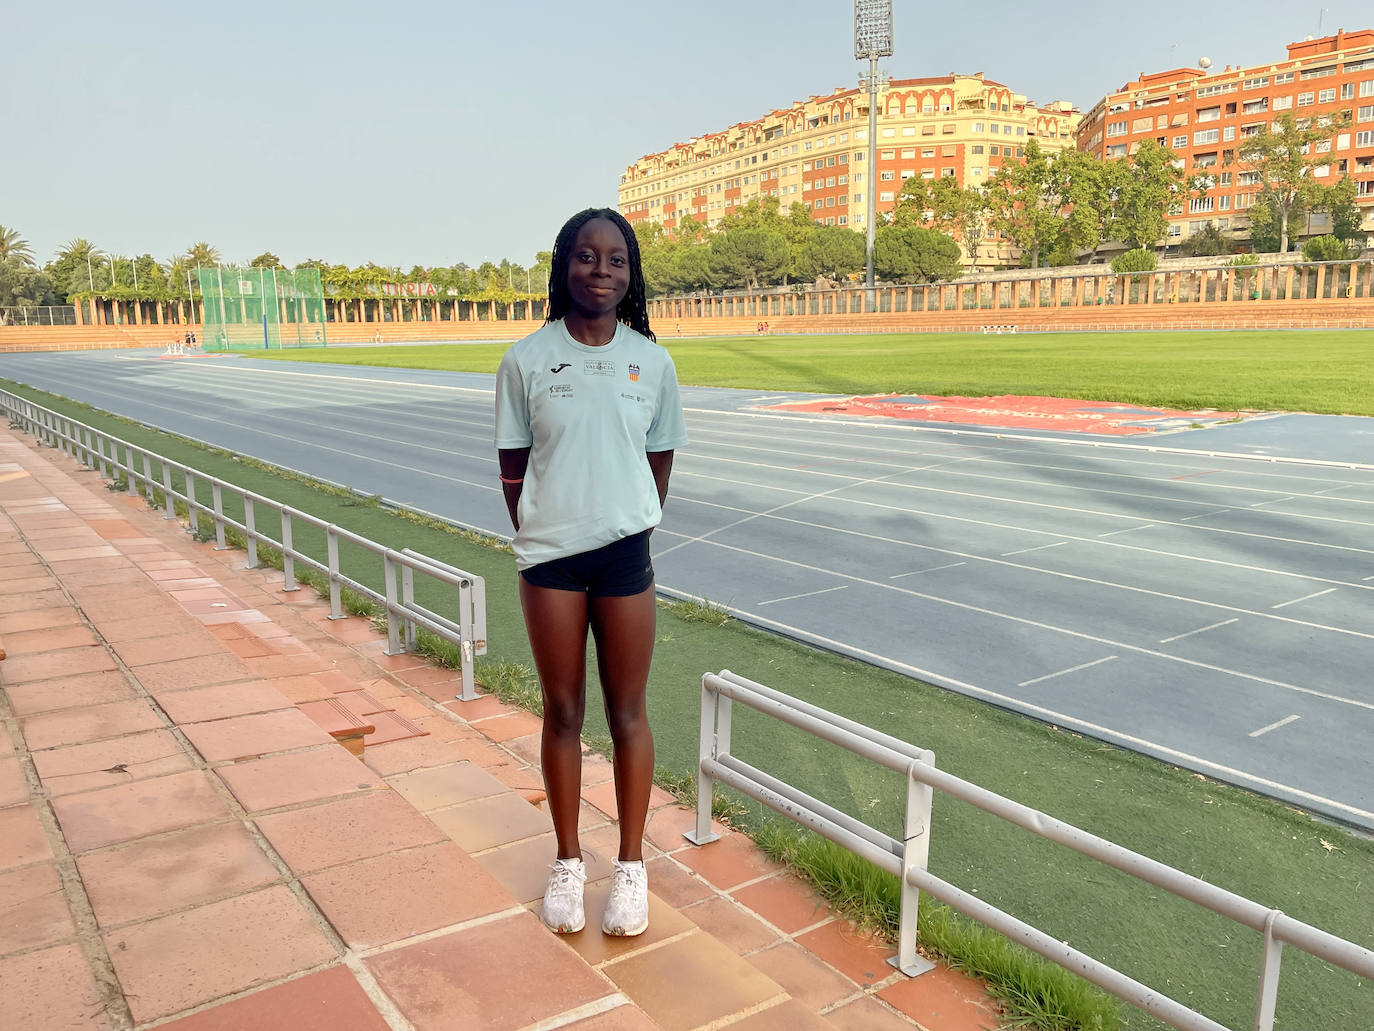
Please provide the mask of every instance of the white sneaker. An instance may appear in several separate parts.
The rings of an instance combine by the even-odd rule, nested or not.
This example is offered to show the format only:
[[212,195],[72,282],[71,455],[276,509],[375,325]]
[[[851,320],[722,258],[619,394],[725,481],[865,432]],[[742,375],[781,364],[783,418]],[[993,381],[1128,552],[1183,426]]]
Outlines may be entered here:
[[643,933],[648,925],[647,873],[643,861],[623,862],[617,859],[613,861],[612,884],[603,919],[603,930],[605,934],[617,936],[635,936]]
[[586,876],[583,859],[563,859],[559,858],[553,865],[543,901],[541,919],[552,930],[558,933],[569,934],[582,930],[585,924],[584,903],[583,899]]

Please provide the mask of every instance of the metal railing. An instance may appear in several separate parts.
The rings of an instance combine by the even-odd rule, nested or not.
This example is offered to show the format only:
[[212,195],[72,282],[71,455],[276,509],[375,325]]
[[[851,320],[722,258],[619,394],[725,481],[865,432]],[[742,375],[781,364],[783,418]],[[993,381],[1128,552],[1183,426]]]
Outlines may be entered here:
[[59,326],[76,324],[75,305],[39,306],[8,306],[0,307],[0,327],[9,326]]
[[[283,591],[298,590],[297,565],[322,574],[328,584],[331,619],[343,619],[342,592],[346,587],[383,607],[388,623],[388,655],[415,649],[418,629],[424,629],[459,647],[461,654],[461,700],[476,699],[475,657],[486,653],[485,579],[409,549],[397,551],[317,517],[165,457],[5,391],[0,391],[0,413],[43,443],[55,447],[111,480],[126,479],[129,495],[143,494],[151,506],[161,492],[166,518],[176,519],[175,502],[183,502],[188,512],[188,532],[197,532],[201,515],[213,522],[216,550],[227,549],[226,529],[243,534],[247,555],[246,569],[260,568],[258,545],[276,548],[283,555]],[[383,587],[380,591],[342,571],[339,556],[341,541],[380,558]],[[415,574],[456,592],[456,619],[419,604],[415,596]],[[323,562],[294,546],[295,531],[304,525],[324,533],[326,558]],[[259,513],[277,516],[281,537],[274,538],[258,527]],[[242,521],[225,514],[225,494],[242,500]],[[173,484],[178,475],[183,485],[179,492]],[[201,498],[208,488],[209,503]]]
[[[920,890],[1182,1031],[1230,1031],[1224,1026],[928,872],[932,795],[937,790],[1263,934],[1263,948],[1254,1028],[1273,1031],[1282,947],[1285,943],[1367,979],[1374,979],[1373,951],[1106,840],[938,769],[930,752],[725,670],[702,676],[696,827],[684,837],[699,846],[717,838],[710,826],[713,781],[720,781],[899,877],[901,890],[898,953],[890,962],[912,976],[931,967],[916,954],[917,909]],[[734,757],[731,742],[732,704],[736,701],[907,776],[907,798],[902,840],[895,839]]]

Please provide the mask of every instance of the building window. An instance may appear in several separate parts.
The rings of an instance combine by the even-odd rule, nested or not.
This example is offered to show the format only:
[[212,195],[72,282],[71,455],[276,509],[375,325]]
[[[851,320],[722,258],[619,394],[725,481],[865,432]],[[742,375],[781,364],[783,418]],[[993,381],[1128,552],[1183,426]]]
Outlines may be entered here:
[[981,155],[984,153],[984,149],[983,145],[973,145],[971,148],[971,153],[975,155]]
[[1320,104],[1334,103],[1336,98],[1336,90],[1335,87],[1318,91],[1317,102]]
[[1108,138],[1127,134],[1128,129],[1128,121],[1119,121],[1107,124],[1106,134]]
[[891,181],[895,179],[895,172],[891,170],[881,170],[879,174],[880,181]]
[[847,216],[842,215],[837,217],[837,224],[842,226],[847,224]]
[[949,177],[951,178],[955,176],[955,169],[952,167],[944,167],[941,171],[942,177]]
[[901,156],[904,159],[911,159],[915,157],[915,148],[902,149]]
[[[978,122],[973,122],[970,130],[975,133],[980,133],[984,131],[984,123]],[[1365,95],[1362,87],[1362,95]],[[1374,82],[1370,83],[1374,85]]]
[[1356,148],[1374,147],[1374,130],[1361,131],[1356,133]]
[[880,201],[887,202],[892,202],[894,194],[891,192],[880,192]]
[[1365,105],[1359,107],[1357,120],[1361,122],[1374,120],[1374,105]]
[[1294,81],[1294,73],[1291,71],[1275,74],[1273,79],[1274,85],[1280,85],[1290,83]]
[[1293,99],[1290,95],[1285,97],[1274,97],[1272,106],[1274,111],[1291,109],[1293,105]]
[[1374,79],[1361,81],[1359,85],[1359,97],[1374,96]]
[[1300,92],[1297,96],[1297,107],[1311,106],[1314,101],[1314,94],[1311,90],[1304,92]]
[[[923,148],[921,154],[922,158],[931,158],[935,157],[935,147],[929,147],[927,148]],[[914,152],[904,152],[903,157],[914,157]]]
[[1216,143],[1219,141],[1219,129],[1211,129],[1209,130],[1201,130],[1194,133],[1193,138],[1194,146]]
[[1353,99],[1354,95],[1354,82],[1346,82],[1340,88],[1340,95],[1343,100]]
[[1188,137],[1185,135],[1173,137],[1172,145],[1172,149],[1176,151],[1187,147],[1188,143]]

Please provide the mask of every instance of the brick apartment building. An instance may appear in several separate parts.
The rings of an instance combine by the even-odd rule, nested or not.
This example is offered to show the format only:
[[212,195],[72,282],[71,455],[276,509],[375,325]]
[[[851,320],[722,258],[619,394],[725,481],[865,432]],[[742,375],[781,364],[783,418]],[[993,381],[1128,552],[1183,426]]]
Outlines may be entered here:
[[[777,197],[784,211],[795,201],[807,205],[815,222],[866,231],[867,192],[877,190],[876,211],[890,211],[903,181],[912,177],[954,176],[962,185],[985,182],[1005,161],[1023,157],[1026,142],[1034,137],[1049,152],[1073,146],[1081,112],[1064,100],[1041,106],[980,74],[893,80],[878,92],[877,167],[871,174],[867,167],[869,96],[865,88],[839,88],[829,95],[815,97],[637,159],[625,169],[619,185],[618,208],[632,224],[651,219],[673,231],[685,215],[710,225],[756,197]],[[981,253],[983,264],[1004,260],[1005,244],[991,239]]]
[[[1206,226],[1209,221],[1244,238],[1249,226],[1248,209],[1254,205],[1260,189],[1257,175],[1244,169],[1235,159],[1241,142],[1271,123],[1277,113],[1288,111],[1300,120],[1349,112],[1353,124],[1331,139],[1332,164],[1314,169],[1314,175],[1330,184],[1347,174],[1354,180],[1365,231],[1374,232],[1374,30],[1361,30],[1288,44],[1286,60],[1248,67],[1178,68],[1142,76],[1104,97],[1083,117],[1079,130],[1078,148],[1104,159],[1132,155],[1143,140],[1153,139],[1172,150],[1184,169],[1205,174],[1211,186],[1169,215],[1168,243],[1177,243]],[[1289,230],[1295,238],[1330,232],[1326,215],[1316,214]]]

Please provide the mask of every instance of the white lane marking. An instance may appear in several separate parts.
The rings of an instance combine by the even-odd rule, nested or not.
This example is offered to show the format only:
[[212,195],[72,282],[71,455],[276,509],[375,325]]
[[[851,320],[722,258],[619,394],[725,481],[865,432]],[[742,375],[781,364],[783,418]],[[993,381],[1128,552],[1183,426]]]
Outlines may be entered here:
[[[1218,559],[1111,541],[1103,541],[1096,537],[1083,537],[1066,534],[1059,530],[1051,530],[956,515],[946,512],[846,498],[846,504],[899,513],[908,516],[919,516],[1003,530],[1012,530],[1022,533],[1050,535],[1074,541],[1094,543],[1155,556],[1261,573],[1287,576],[1302,580],[1323,583],[1333,583],[1343,586],[1351,585],[1348,581],[1334,580],[1330,578]],[[682,476],[742,486],[754,486],[754,481],[736,480],[710,475],[686,467],[682,469]],[[1336,545],[1320,544],[1316,546],[1374,555],[1374,550]],[[1240,535],[1300,544],[1314,543],[1248,534]],[[777,487],[773,489],[796,494],[806,493],[790,488]],[[712,502],[699,503],[730,510],[733,506],[717,505]],[[828,530],[850,532],[841,527],[824,526]],[[950,552],[965,557],[974,557],[955,552]],[[1208,526],[1196,529],[1213,529]]]
[[961,561],[912,571],[905,573],[892,575],[888,579],[894,580],[914,575],[953,568],[965,565],[965,562]]
[[[1176,749],[1057,711],[1011,696],[902,662],[804,629],[762,617],[733,606],[723,605],[726,611],[787,635],[933,684],[992,701],[1004,707],[1032,715],[1056,726],[1072,728],[1133,749],[1168,757],[1180,765],[1195,769],[1203,768],[1215,771],[1223,777],[1270,790],[1276,790],[1347,813],[1366,821],[1374,821],[1374,813]],[[681,592],[673,592],[686,597],[694,597]]]
[[[365,384],[374,388],[379,384],[377,378],[311,373],[277,369],[267,369],[257,365],[200,363],[192,365],[179,365],[174,367],[185,370],[244,372],[254,374],[320,379],[336,382],[353,382]],[[485,388],[448,385],[405,380],[385,380],[387,386],[414,387],[423,389],[494,395],[494,386]],[[160,362],[160,359],[115,355],[124,360],[146,362]]]
[[1116,535],[1154,527],[1159,524],[1153,523],[1141,524],[1141,525],[1103,533],[1098,535],[1098,538],[1114,536]]
[[1061,541],[1053,543],[1042,545],[1010,552],[1002,553],[1002,557],[1006,557],[1023,554],[1056,547],[1064,545],[1066,541]]
[[1231,618],[1183,633],[1162,639],[1158,642],[1162,644],[1169,643],[1183,639],[1187,637],[1238,622],[1238,618]]
[[702,542],[729,551],[798,568],[817,574],[896,592],[938,604],[1094,643],[1107,647],[1164,660],[1168,662],[1206,670],[1367,710],[1374,711],[1374,703],[1344,696],[1157,650],[1004,612],[925,593],[867,578],[846,572],[722,543],[714,539]]
[[1327,594],[1334,592],[1337,588],[1333,587],[1321,591],[1315,592],[1305,596],[1271,606],[1272,609],[1278,609]]
[[1295,499],[1291,496],[1274,499],[1254,503],[1247,507],[1254,509],[1269,505],[1283,503]]
[[1017,687],[1025,687],[1049,680],[1061,676],[1097,666],[1118,658],[1115,654],[1104,658],[1085,663],[1069,668],[1018,683]]
[[[806,423],[832,430],[838,426],[873,428],[913,435],[940,435],[969,437],[989,447],[998,447],[1007,442],[1033,444],[1037,449],[1051,444],[1182,456],[1190,459],[1209,458],[1222,458],[1273,464],[1374,471],[1374,464],[1277,456],[1239,452],[1205,451],[1155,445],[1133,444],[1120,441],[1089,440],[923,425],[907,426],[838,419],[833,416],[824,417],[778,413],[687,408],[685,412],[705,416],[766,419]],[[1250,422],[1260,421],[1265,417],[1251,417]]]
[[1248,736],[1252,738],[1258,737],[1273,730],[1280,728],[1301,718],[1299,715],[1291,715],[1287,717],[1269,725],[1252,732]]
[[[771,516],[776,519],[809,528],[854,536],[879,543],[919,549],[925,552],[1006,567],[1022,571],[1096,585],[1171,601],[1177,601],[1225,612],[1232,612],[1374,641],[1374,633],[1370,633],[1227,604],[1194,597],[1184,596],[1044,567],[1036,567],[995,558],[922,544],[832,525],[804,520],[789,516]],[[679,502],[730,511],[743,511],[735,507],[688,497],[674,493],[673,498]],[[1296,577],[1301,580],[1334,581],[1278,570],[1241,566],[1249,571]],[[1152,549],[1129,548],[1172,558],[1189,558],[1185,556],[1157,552]],[[1342,586],[1360,586],[1352,582],[1333,581]],[[1230,565],[1218,560],[1198,560],[1223,565]],[[684,544],[704,538],[687,538]]]
[[848,585],[840,585],[834,587],[783,597],[773,599],[766,601],[756,602],[760,606],[769,605],[785,601],[795,600],[803,598],[810,597],[841,590],[847,589]]
[[1187,522],[1191,520],[1207,518],[1212,516],[1224,514],[1235,510],[1232,508],[1223,508],[1217,510],[1181,518],[1179,522]]

